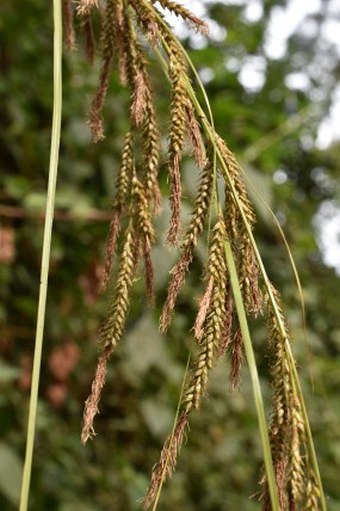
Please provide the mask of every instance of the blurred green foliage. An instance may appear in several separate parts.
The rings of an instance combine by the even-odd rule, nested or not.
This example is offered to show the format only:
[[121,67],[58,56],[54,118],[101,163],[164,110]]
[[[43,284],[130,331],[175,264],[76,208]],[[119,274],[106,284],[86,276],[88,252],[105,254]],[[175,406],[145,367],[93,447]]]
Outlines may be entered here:
[[[112,359],[96,425],[97,438],[84,448],[79,439],[83,403],[87,396],[96,362],[96,332],[107,298],[98,297],[98,278],[102,263],[115,170],[127,124],[127,92],[122,89],[114,72],[105,109],[106,141],[92,145],[85,118],[98,73],[98,62],[92,69],[83,56],[84,41],[79,36],[78,51],[64,54],[64,100],[61,157],[54,232],[36,446],[32,481],[31,510],[80,511],[137,510],[166,435],[171,429],[190,343],[190,331],[197,298],[200,293],[201,251],[180,298],[176,318],[166,339],[158,334],[157,319],[165,293],[168,274],[177,254],[165,247],[162,236],[154,252],[158,297],[155,311],[145,310],[144,283],[137,281],[125,339]],[[304,344],[299,299],[286,251],[261,199],[250,189],[259,213],[256,235],[270,275],[282,291],[289,318],[306,395],[330,511],[340,508],[340,492],[337,480],[340,466],[339,354],[340,350],[339,277],[323,264],[311,222],[324,201],[339,198],[339,144],[321,152],[314,143],[319,123],[328,110],[330,93],[340,75],[330,45],[318,44],[318,33],[309,36],[298,30],[289,37],[287,53],[278,60],[267,58],[264,39],[272,10],[286,3],[265,0],[263,13],[256,22],[247,20],[244,5],[209,4],[209,16],[226,29],[225,34],[198,49],[190,37],[185,42],[198,69],[203,74],[218,130],[243,162],[245,170],[281,221],[298,267],[304,289],[309,347]],[[0,168],[1,263],[0,268],[0,504],[2,511],[11,511],[17,508],[24,448],[37,301],[51,116],[52,27],[51,4],[37,0],[18,1],[2,0],[0,8]],[[213,371],[208,400],[193,420],[191,432],[172,481],[164,488],[159,509],[166,511],[176,509],[208,511],[254,510],[260,507],[254,494],[258,491],[261,454],[250,384],[244,367],[241,390],[230,394],[227,361]],[[264,326],[259,320],[253,331],[265,396],[269,400],[270,388],[267,378],[266,337]],[[163,132],[168,124],[168,98],[164,92],[165,80],[152,60],[154,86],[157,93],[159,119]],[[262,88],[240,76],[243,67],[253,56],[262,59],[264,82]],[[286,77],[296,72],[312,73],[310,90],[288,88]],[[190,197],[198,172],[188,160],[184,167],[185,194]],[[284,126],[292,115],[302,116],[299,128],[284,135]],[[261,150],[260,140],[266,141],[274,129],[279,134],[275,143]],[[165,231],[168,211],[165,205],[158,229]],[[320,26],[325,21],[320,15],[313,20]]]

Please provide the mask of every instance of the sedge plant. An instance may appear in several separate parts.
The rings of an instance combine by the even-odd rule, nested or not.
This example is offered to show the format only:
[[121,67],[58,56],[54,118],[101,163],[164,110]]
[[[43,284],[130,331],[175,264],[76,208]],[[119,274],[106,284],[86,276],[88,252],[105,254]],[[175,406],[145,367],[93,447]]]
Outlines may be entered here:
[[[146,293],[151,308],[155,302],[152,250],[159,236],[155,224],[163,199],[159,179],[166,173],[171,214],[166,243],[179,249],[179,258],[170,273],[167,293],[159,320],[160,332],[165,335],[172,324],[178,298],[190,270],[198,244],[205,243],[207,256],[202,269],[204,288],[192,330],[193,355],[189,357],[173,429],[165,441],[158,461],[154,466],[142,505],[144,509],[157,509],[163,484],[174,472],[183,442],[188,433],[192,414],[198,411],[207,392],[211,369],[221,357],[230,358],[230,379],[232,389],[238,385],[241,368],[245,360],[249,369],[263,452],[263,469],[259,477],[261,487],[260,504],[265,511],[327,510],[310,427],[295,361],[292,353],[289,330],[279,292],[268,278],[253,232],[256,215],[248,195],[243,172],[235,156],[226,143],[216,132],[208,97],[190,58],[162,14],[165,9],[184,19],[192,28],[204,34],[208,33],[207,25],[186,8],[172,0],[109,0],[100,3],[95,0],[79,0],[76,12],[86,36],[86,53],[92,61],[96,47],[94,24],[100,19],[101,66],[97,88],[91,104],[88,123],[95,143],[104,138],[103,110],[113,68],[118,67],[121,84],[130,90],[129,127],[125,135],[116,181],[101,287],[102,292],[110,290],[109,304],[106,316],[98,332],[100,352],[90,394],[85,404],[81,438],[84,444],[94,436],[94,423],[106,377],[107,365],[112,354],[123,338],[135,281],[141,272],[144,276]],[[249,319],[262,317],[267,324],[268,338],[267,342],[272,388],[271,411],[267,420],[249,324]],[[170,94],[166,165],[161,165],[161,137],[149,64],[151,54],[158,61],[170,86]],[[189,222],[182,222],[182,160],[188,152],[192,154],[200,173]],[[76,43],[71,0],[63,0],[66,43],[71,47]]]

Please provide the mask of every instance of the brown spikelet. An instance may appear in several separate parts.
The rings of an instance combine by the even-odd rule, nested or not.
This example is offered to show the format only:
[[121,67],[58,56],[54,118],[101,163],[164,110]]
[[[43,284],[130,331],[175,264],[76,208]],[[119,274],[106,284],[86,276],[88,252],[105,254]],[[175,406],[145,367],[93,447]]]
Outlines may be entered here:
[[191,382],[186,390],[183,402],[184,402],[186,414],[189,414],[194,409],[198,409],[200,404],[201,396],[205,395],[208,381],[208,372],[213,366],[215,342],[215,335],[214,326],[212,319],[212,315],[211,313],[207,316],[205,332],[200,342],[201,346],[202,346],[196,361]]
[[[251,228],[255,224],[256,218],[253,208],[248,197],[247,191],[242,176],[242,170],[234,154],[230,150],[225,142],[218,135],[216,138],[217,145],[222,157],[228,170],[229,176],[238,197],[238,200],[243,209],[244,215]],[[226,216],[226,223],[228,234],[230,230],[228,224],[229,219],[235,219],[239,225],[243,232],[245,229],[241,215],[237,205],[232,191],[228,183],[226,183],[226,196],[225,200]],[[228,209],[229,207],[233,208],[232,212],[228,215]]]
[[132,91],[131,115],[133,124],[142,126],[142,150],[146,198],[153,200],[155,213],[158,213],[160,208],[160,194],[157,176],[158,176],[160,145],[160,139],[153,102],[151,86],[147,71],[147,62],[140,44],[138,42],[136,32],[130,19],[124,14],[121,33],[120,58],[120,65],[122,77],[129,85]]
[[158,214],[160,210],[161,196],[158,180],[159,159],[160,147],[160,137],[158,129],[154,107],[152,101],[152,97],[150,89],[149,89],[146,100],[145,109],[145,116],[142,130],[143,144],[143,159],[145,190],[148,198],[153,201],[154,214]]
[[177,44],[170,37],[165,37],[169,51],[169,76],[171,84],[170,122],[169,141],[169,173],[170,195],[170,201],[172,212],[168,237],[167,242],[172,245],[177,244],[180,224],[181,179],[180,169],[180,165],[187,128],[187,118],[186,109],[188,102],[185,84],[187,68],[184,57]]
[[81,436],[81,441],[85,444],[89,438],[93,438],[95,434],[93,426],[93,421],[95,416],[99,411],[98,406],[100,399],[102,389],[105,383],[107,368],[107,362],[113,350],[113,346],[107,346],[99,358],[97,367],[94,379],[92,383],[91,392],[85,403],[85,406],[83,418],[83,426]]
[[116,243],[119,231],[120,225],[120,220],[121,212],[117,209],[113,211],[113,216],[110,225],[109,233],[107,238],[106,247],[106,252],[104,266],[102,273],[101,278],[99,289],[101,293],[105,290],[109,281],[112,271],[113,259],[115,251]]
[[243,240],[240,241],[239,252],[242,257],[238,259],[238,269],[242,294],[247,312],[257,317],[257,315],[263,311],[264,299],[259,283],[259,268],[255,257],[254,250],[248,237],[244,236]]
[[107,317],[99,331],[99,341],[104,347],[112,345],[114,348],[120,340],[124,330],[130,299],[130,292],[132,287],[134,275],[136,268],[136,259],[138,255],[135,231],[132,227],[129,227],[126,232],[117,276],[109,309],[108,310]]
[[219,357],[225,354],[232,340],[233,313],[233,300],[230,283],[227,280],[226,287],[226,291],[225,306],[224,308],[225,312],[225,316],[223,320],[223,324],[222,329],[220,343],[218,349]]
[[131,19],[126,10],[125,11],[120,3],[116,11],[116,17],[117,45],[121,60],[120,65],[126,68],[123,70],[124,78],[120,80],[129,85],[133,94],[136,77],[140,71],[140,67],[138,61],[138,56],[142,57],[142,68],[144,63],[144,58],[142,52],[140,52],[139,46],[135,29]]
[[172,212],[171,217],[169,231],[167,238],[167,242],[171,245],[176,245],[178,241],[178,238],[180,226],[181,196],[181,186],[180,163],[180,157],[177,153],[174,157],[170,167],[169,167],[170,189],[171,187],[170,203]]
[[92,19],[90,15],[86,15],[84,19],[84,23],[83,23],[85,34],[85,53],[88,60],[91,64],[94,62],[95,55],[96,49],[94,32],[93,27]]
[[74,18],[73,13],[72,4],[71,0],[63,0],[62,6],[63,14],[63,21],[65,37],[65,43],[68,50],[73,50],[75,47],[76,39],[74,27]]
[[160,330],[164,333],[168,328],[171,322],[172,315],[179,292],[184,282],[186,274],[193,258],[193,252],[198,242],[199,237],[203,230],[205,221],[209,212],[212,193],[213,181],[213,166],[209,159],[201,174],[195,200],[195,207],[189,223],[186,229],[182,246],[183,251],[178,262],[171,271],[171,277],[165,303],[162,312],[160,320]]
[[77,14],[80,16],[88,16],[93,8],[98,8],[98,0],[79,0],[79,2],[77,8]]
[[151,245],[149,239],[145,237],[143,245],[143,251],[145,271],[146,285],[146,289],[148,301],[150,305],[153,305],[155,300],[154,283],[154,270],[151,255]]
[[138,70],[134,82],[134,90],[132,99],[131,112],[132,119],[134,123],[137,127],[141,125],[145,117],[145,110],[147,90],[147,85],[145,81],[144,74]]
[[134,158],[133,151],[133,139],[132,132],[128,132],[125,137],[124,142],[121,158],[121,162],[117,178],[115,195],[113,202],[113,207],[118,209],[122,211],[126,209],[126,206],[131,192],[132,180],[135,170]]
[[304,457],[302,451],[303,444],[305,440],[305,427],[301,412],[301,406],[298,397],[291,391],[290,398],[290,455],[289,470],[290,492],[290,500],[294,505],[298,506],[301,502],[305,492],[305,476],[304,478],[305,464]]
[[130,5],[132,6],[136,13],[137,19],[142,24],[145,29],[146,36],[152,45],[155,46],[157,45],[160,39],[160,33],[158,25],[158,21],[156,17],[152,7],[137,0],[129,0]]
[[208,372],[212,367],[214,360],[218,354],[218,348],[223,328],[223,322],[225,315],[226,281],[226,267],[224,247],[225,233],[224,219],[219,217],[212,232],[212,240],[206,272],[208,281],[212,280],[213,284],[212,295],[210,301],[210,306],[203,327],[203,334],[198,340],[201,347],[198,357],[194,366],[193,375],[185,394],[183,401],[187,413],[199,407],[201,397],[206,391],[208,380]]
[[199,167],[204,167],[206,163],[206,153],[204,143],[202,139],[201,131],[193,109],[192,105],[188,103],[186,110],[188,120],[188,124],[189,132],[190,137],[196,162]]
[[242,334],[240,328],[237,328],[230,348],[231,352],[231,362],[230,379],[232,392],[239,386],[240,380],[240,371],[244,361],[243,350],[243,343]]
[[114,53],[115,43],[115,0],[107,0],[106,7],[103,19],[102,39],[103,43],[103,60],[102,69],[100,74],[99,85],[91,105],[88,123],[90,127],[93,139],[96,142],[104,138],[104,134],[102,116],[102,111],[108,88],[110,72]]
[[143,238],[147,240],[151,243],[154,243],[156,239],[155,231],[153,226],[149,209],[149,204],[142,184],[139,180],[135,174],[132,180],[132,193],[133,201],[135,206],[136,224],[138,230],[142,235]]
[[204,332],[203,327],[210,305],[212,296],[213,286],[214,281],[212,277],[211,277],[208,282],[205,292],[201,299],[199,304],[199,308],[194,327],[194,333],[196,340],[200,340]]
[[184,240],[182,246],[185,248],[193,250],[197,245],[199,237],[203,231],[204,227],[204,224],[209,213],[211,201],[214,178],[214,170],[212,160],[209,158],[204,169],[202,170],[199,181],[194,205],[194,209],[189,223],[185,230]]
[[229,172],[230,178],[234,186],[238,199],[239,205],[235,199],[229,183],[226,183],[225,194],[225,220],[228,236],[231,242],[237,265],[241,289],[246,311],[256,317],[259,313],[263,312],[264,302],[264,298],[260,286],[258,265],[245,223],[240,210],[240,206],[251,229],[255,222],[255,214],[249,200],[245,186],[241,176],[241,169],[235,157],[224,142],[218,138],[218,145],[223,157]]
[[[290,405],[289,398],[291,385],[289,368],[285,353],[284,344],[286,340],[283,336],[275,312],[270,304],[268,304],[268,325],[270,333],[270,343],[272,354],[271,368],[272,386],[273,390],[272,397],[272,409],[269,428],[269,434],[271,446],[273,463],[276,479],[279,501],[282,509],[286,510],[287,502],[288,468],[290,463],[289,446],[291,441],[290,418]],[[280,303],[280,298],[276,289],[272,286],[272,292],[278,305],[278,312],[280,316],[281,323],[285,326],[285,335],[288,335],[288,331]],[[263,506],[265,510],[270,508],[270,502],[266,476],[262,478],[263,489]]]
[[154,501],[161,485],[165,479],[170,477],[174,471],[177,462],[177,458],[185,436],[186,430],[188,427],[188,420],[187,415],[184,411],[179,418],[173,433],[166,440],[162,449],[159,462],[155,466],[152,471],[150,484],[147,490],[147,494],[143,500],[143,509],[148,509]]
[[167,296],[165,303],[163,307],[160,319],[160,332],[165,333],[170,325],[173,312],[178,295],[181,288],[184,282],[187,271],[192,260],[193,255],[191,250],[184,250],[178,262],[171,271],[171,278],[168,289]]
[[321,509],[319,504],[320,496],[320,490],[318,486],[314,472],[310,469],[308,475],[308,480],[306,486],[306,505],[303,511],[320,511]]
[[132,133],[128,132],[125,137],[121,158],[121,162],[118,173],[115,189],[115,193],[113,201],[113,213],[106,245],[106,252],[103,272],[102,273],[100,285],[100,291],[103,292],[106,288],[110,278],[117,238],[120,227],[120,221],[122,214],[126,209],[131,190],[132,176],[134,169],[133,144]]
[[[209,31],[208,25],[203,21],[197,17],[182,5],[178,3],[171,0],[157,0],[162,7],[167,9],[182,18],[192,26],[198,31],[204,35],[208,35]],[[154,3],[156,0],[153,0]]]

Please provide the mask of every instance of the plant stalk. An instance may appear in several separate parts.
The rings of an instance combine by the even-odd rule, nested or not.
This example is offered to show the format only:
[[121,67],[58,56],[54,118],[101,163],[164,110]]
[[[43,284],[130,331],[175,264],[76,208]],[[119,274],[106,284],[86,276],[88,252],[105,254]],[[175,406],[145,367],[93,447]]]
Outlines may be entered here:
[[54,212],[60,141],[62,105],[62,11],[61,0],[53,0],[53,21],[54,25],[53,48],[53,113],[51,139],[49,170],[46,211],[43,241],[40,284],[36,331],[29,413],[27,430],[25,458],[20,500],[20,511],[27,511],[31,477],[37,415],[38,397],[43,341],[47,294],[52,232]]

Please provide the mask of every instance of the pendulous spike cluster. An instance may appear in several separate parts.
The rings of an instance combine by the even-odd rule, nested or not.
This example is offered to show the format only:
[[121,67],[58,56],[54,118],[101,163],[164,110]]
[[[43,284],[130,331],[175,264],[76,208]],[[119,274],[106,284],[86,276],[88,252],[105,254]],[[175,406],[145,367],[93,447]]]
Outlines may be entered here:
[[90,395],[85,404],[82,437],[84,443],[94,434],[93,423],[94,418],[98,410],[98,405],[102,388],[105,381],[107,360],[123,335],[130,299],[130,295],[136,268],[136,260],[138,255],[135,230],[132,225],[127,228],[121,256],[120,263],[111,301],[106,319],[99,331],[99,340],[103,348],[103,352],[100,357]]
[[[229,171],[229,175],[238,199],[238,204],[235,199],[234,192],[229,182],[225,182],[225,219],[227,231],[231,241],[239,275],[242,294],[247,312],[255,316],[263,312],[264,302],[263,292],[262,292],[259,281],[259,271],[253,247],[244,222],[244,218],[247,222],[250,229],[254,226],[256,219],[254,211],[248,197],[245,185],[241,177],[241,168],[234,155],[229,149],[224,141],[218,137],[217,142],[226,166]],[[240,206],[242,207],[244,217],[241,215]]]
[[184,282],[185,276],[192,260],[194,250],[198,243],[199,237],[203,231],[205,222],[209,213],[211,201],[214,176],[213,162],[209,158],[205,167],[201,173],[195,200],[195,206],[189,223],[186,228],[182,245],[182,253],[178,262],[171,271],[171,277],[168,289],[167,296],[162,312],[160,320],[160,328],[161,332],[165,333],[170,325],[173,312],[179,292]]
[[180,225],[181,193],[181,175],[180,168],[185,138],[186,137],[188,124],[186,112],[186,108],[188,101],[185,85],[187,73],[187,66],[184,57],[177,44],[170,37],[166,36],[165,39],[169,49],[169,76],[171,84],[172,94],[170,109],[169,155],[170,202],[172,213],[167,241],[172,245],[177,245]]
[[[200,349],[191,381],[185,393],[184,400],[187,415],[193,409],[198,409],[201,397],[206,391],[208,379],[208,372],[212,367],[218,351],[225,318],[226,282],[227,269],[226,265],[224,243],[226,237],[225,226],[223,218],[218,218],[211,235],[211,246],[206,270],[207,290],[206,298],[208,303],[201,302],[197,317],[202,316],[201,323],[204,316],[203,324],[200,327],[196,339]],[[202,315],[203,306],[204,310]]]
[[111,345],[115,347],[122,337],[128,310],[130,294],[134,277],[134,273],[136,269],[137,247],[137,237],[135,228],[131,227],[127,229],[121,255],[119,268],[110,305],[107,317],[99,331],[99,339],[101,344],[105,347]]
[[[271,334],[271,344],[273,356],[271,368],[273,392],[272,399],[272,411],[269,431],[279,499],[282,510],[303,508],[308,510],[309,502],[318,500],[319,492],[315,479],[306,462],[306,456],[308,459],[308,448],[306,436],[305,422],[302,413],[301,403],[293,381],[285,346],[288,341],[288,330],[282,308],[279,293],[272,285],[271,291],[275,299],[282,329],[279,325],[277,315],[269,304],[269,310],[268,321]],[[271,511],[266,480],[264,476],[263,506],[265,511]],[[316,511],[320,508],[316,507],[312,508]],[[313,487],[313,491],[307,491]]]
[[[149,507],[153,501],[161,483],[165,478],[170,477],[175,468],[179,451],[184,437],[184,432],[189,426],[188,421],[190,413],[199,408],[201,398],[206,392],[208,381],[208,374],[219,354],[219,347],[225,316],[226,288],[226,265],[224,248],[225,232],[224,218],[218,218],[212,232],[210,252],[206,270],[207,290],[200,304],[200,309],[198,313],[200,326],[198,330],[196,340],[199,344],[200,350],[192,368],[192,372],[182,399],[183,410],[178,420],[173,434],[166,441],[163,447],[159,461],[152,471],[151,480],[144,502],[144,507]],[[204,306],[205,312],[201,313]],[[196,328],[198,320],[196,320]]]
[[[103,58],[102,69],[100,74],[99,85],[91,105],[89,116],[89,124],[94,142],[97,142],[104,138],[104,134],[102,112],[109,84],[109,78],[114,55],[115,41],[115,13],[116,11],[115,0],[107,0],[106,7],[103,19],[102,37],[103,47]],[[84,6],[85,11],[81,12],[87,12]]]
[[120,227],[120,222],[122,214],[126,208],[128,202],[134,168],[133,144],[132,133],[128,132],[125,138],[121,158],[121,162],[117,177],[115,194],[112,207],[113,211],[113,215],[110,223],[110,227],[106,245],[106,253],[103,271],[102,273],[100,287],[101,292],[106,289],[112,270],[113,258]]
[[155,111],[152,100],[152,95],[148,92],[144,106],[145,112],[145,116],[142,128],[143,150],[143,160],[145,191],[147,195],[147,198],[153,201],[153,208],[155,215],[159,214],[161,203],[161,194],[158,181],[158,174],[160,155],[160,135],[158,130]]
[[[167,59],[171,95],[168,136],[168,163],[165,171],[169,181],[171,214],[168,242],[177,245],[180,231],[181,191],[181,165],[186,147],[186,139],[190,139],[195,160],[201,171],[192,215],[183,233],[179,260],[172,270],[166,298],[160,318],[160,329],[164,334],[170,326],[176,302],[208,219],[212,222],[212,198],[217,206],[215,225],[209,233],[208,254],[203,277],[205,288],[199,304],[193,330],[198,352],[191,365],[180,403],[180,413],[173,432],[164,444],[158,464],[153,468],[150,484],[143,504],[146,509],[154,502],[164,480],[174,472],[179,452],[189,426],[190,413],[199,408],[202,398],[207,392],[209,373],[218,358],[227,353],[231,360],[230,380],[232,389],[238,386],[243,358],[243,342],[241,328],[237,320],[233,296],[233,287],[226,261],[226,242],[231,245],[246,313],[255,316],[266,311],[270,335],[272,392],[272,409],[269,432],[280,511],[300,509],[315,511],[319,510],[320,488],[311,464],[304,412],[292,373],[291,360],[287,355],[288,333],[278,293],[259,277],[259,267],[251,232],[255,223],[255,215],[247,193],[239,163],[224,141],[218,136],[190,92],[187,62],[184,51],[152,0],[80,0],[77,9],[87,34],[89,59],[93,60],[95,43],[91,17],[95,8],[101,11],[102,65],[98,87],[91,105],[89,123],[95,142],[104,137],[102,111],[107,93],[112,65],[116,56],[121,83],[130,89],[129,130],[125,137],[117,178],[101,288],[105,288],[111,279],[113,289],[106,317],[98,336],[102,348],[90,395],[85,404],[82,442],[94,436],[93,425],[106,375],[107,362],[124,333],[134,280],[139,270],[140,258],[144,261],[147,298],[150,304],[154,303],[154,273],[151,250],[156,240],[154,217],[160,210],[161,198],[159,182],[160,139],[147,56],[149,50],[161,46]],[[206,32],[206,24],[174,0],[158,0],[160,6],[183,18],[201,32]],[[64,15],[70,47],[72,42],[70,1],[64,0]],[[266,477],[262,477],[262,502],[265,511],[271,511],[271,504]],[[224,180],[225,201],[223,213],[219,198],[218,180]],[[118,269],[114,278],[112,268],[116,246],[118,254]],[[269,297],[263,292],[264,283]]]
[[154,468],[152,472],[150,484],[147,490],[147,494],[143,500],[143,509],[147,509],[151,506],[155,499],[160,486],[164,478],[170,478],[175,469],[179,452],[185,438],[186,431],[188,428],[188,419],[187,415],[184,411],[179,418],[176,425],[173,434],[168,437],[162,449],[159,462]]

